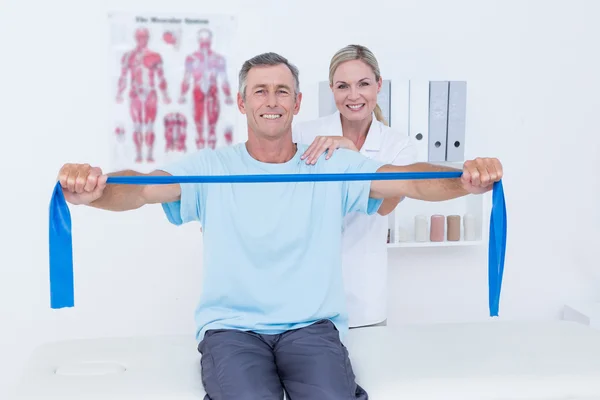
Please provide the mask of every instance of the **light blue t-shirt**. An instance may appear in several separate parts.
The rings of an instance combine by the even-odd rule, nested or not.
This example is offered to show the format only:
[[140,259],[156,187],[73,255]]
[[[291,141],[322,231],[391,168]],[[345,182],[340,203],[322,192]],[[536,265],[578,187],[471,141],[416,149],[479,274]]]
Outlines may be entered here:
[[[178,225],[197,220],[202,224],[204,249],[202,293],[195,312],[196,336],[200,342],[208,329],[228,329],[249,330],[264,334],[276,334],[308,325],[324,318],[334,322],[343,339],[348,327],[341,264],[342,219],[349,212],[375,213],[383,200],[369,199],[370,181],[340,182],[235,183],[181,184],[181,201],[163,204],[163,208],[170,222]],[[172,175],[308,174],[333,173],[374,173],[382,164],[355,152],[339,148],[328,161],[322,156],[315,165],[308,165],[300,158],[307,146],[298,144],[298,151],[290,161],[278,164],[259,162],[249,154],[243,143],[214,150],[204,149],[189,155],[163,169]]]

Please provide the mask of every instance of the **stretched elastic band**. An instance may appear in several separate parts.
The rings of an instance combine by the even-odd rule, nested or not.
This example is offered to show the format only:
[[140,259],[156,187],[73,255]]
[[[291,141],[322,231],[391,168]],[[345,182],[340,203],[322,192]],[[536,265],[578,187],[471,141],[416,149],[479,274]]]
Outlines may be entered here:
[[499,310],[499,304],[503,277],[506,245],[507,225],[506,208],[502,182],[498,181],[493,185],[492,204],[492,209],[490,217],[488,258],[489,304],[490,316],[498,316]]
[[[244,175],[186,176],[112,176],[107,179],[107,184],[136,184],[140,185],[184,183],[259,183],[292,182],[359,181],[390,180],[411,180],[459,178],[463,173],[459,171],[446,172],[377,173],[319,174],[290,174]],[[56,309],[74,306],[74,283],[71,220],[69,209],[59,182],[57,181],[51,199],[49,213],[50,294],[51,308]],[[498,180],[493,187],[493,202],[490,220],[488,269],[489,303],[490,316],[498,316],[503,273],[506,242],[506,210],[502,182]]]

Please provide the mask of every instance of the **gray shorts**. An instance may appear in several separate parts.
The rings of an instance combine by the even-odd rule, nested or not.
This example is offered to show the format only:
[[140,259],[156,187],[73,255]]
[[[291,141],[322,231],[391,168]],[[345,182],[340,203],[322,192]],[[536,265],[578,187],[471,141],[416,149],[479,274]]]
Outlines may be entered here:
[[289,400],[368,400],[368,394],[356,383],[346,347],[341,343],[338,332],[333,323],[327,320],[323,320],[306,327],[276,335],[264,335],[234,330],[208,330],[197,348],[201,353],[202,381],[207,394],[204,400],[282,400],[285,392]]

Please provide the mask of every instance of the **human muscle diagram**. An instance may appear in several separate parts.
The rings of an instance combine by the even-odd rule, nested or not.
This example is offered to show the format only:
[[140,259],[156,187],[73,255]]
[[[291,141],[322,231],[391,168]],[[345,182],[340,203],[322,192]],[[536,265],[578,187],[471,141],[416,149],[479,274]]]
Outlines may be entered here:
[[[216,126],[220,113],[218,81],[221,80],[221,88],[225,97],[225,104],[229,105],[233,104],[230,87],[227,78],[225,64],[225,58],[212,50],[212,32],[208,29],[200,29],[198,33],[198,50],[186,57],[185,64],[185,73],[181,89],[180,103],[186,103],[186,95],[192,83],[193,112],[196,134],[195,144],[198,149],[204,148],[208,142],[208,146],[214,150],[217,140],[216,133]],[[205,120],[207,124],[208,136],[206,138]]]
[[234,19],[229,17],[214,18],[181,16],[159,16],[127,14],[113,14],[109,17],[111,32],[111,58],[110,63],[112,87],[111,106],[113,119],[110,128],[113,168],[132,169],[149,172],[161,164],[172,161],[192,151],[231,145],[233,141],[236,117],[230,78],[235,76],[235,71],[228,68],[237,61],[233,58],[233,47]]
[[117,102],[123,103],[123,95],[129,81],[130,88],[128,94],[130,115],[133,128],[133,139],[136,149],[135,161],[140,162],[144,159],[143,146],[145,145],[146,149],[145,160],[154,163],[153,148],[155,140],[154,125],[157,113],[157,85],[161,92],[165,103],[169,105],[170,101],[167,91],[167,85],[164,75],[161,55],[147,48],[149,36],[148,28],[137,28],[135,33],[136,47],[122,56],[121,61],[121,74],[118,81]]

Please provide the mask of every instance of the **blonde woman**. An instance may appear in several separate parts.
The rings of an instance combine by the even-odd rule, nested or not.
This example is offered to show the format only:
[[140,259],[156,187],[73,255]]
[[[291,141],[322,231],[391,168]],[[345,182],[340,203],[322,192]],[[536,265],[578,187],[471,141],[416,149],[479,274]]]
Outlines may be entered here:
[[[405,132],[398,132],[389,127],[376,100],[383,84],[377,60],[369,49],[360,45],[350,45],[341,49],[332,57],[329,70],[329,81],[337,109],[335,113],[316,120],[294,124],[292,131],[295,143],[311,144],[301,157],[307,163],[314,164],[321,155],[328,159],[339,148],[350,149],[387,164],[408,165],[416,162],[416,148]],[[350,328],[383,323],[387,317],[387,238],[388,220],[386,216],[393,211],[402,198],[385,199],[377,214],[371,215],[352,214],[346,217],[344,223],[343,248],[343,262],[344,280]]]

